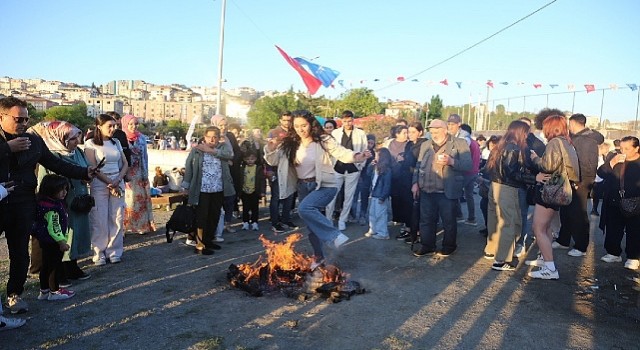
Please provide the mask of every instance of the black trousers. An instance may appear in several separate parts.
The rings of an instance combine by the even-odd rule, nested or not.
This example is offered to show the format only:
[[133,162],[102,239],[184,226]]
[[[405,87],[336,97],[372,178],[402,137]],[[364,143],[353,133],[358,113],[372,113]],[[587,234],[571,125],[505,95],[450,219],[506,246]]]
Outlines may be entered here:
[[21,295],[24,290],[24,284],[25,284],[29,267],[29,242],[31,229],[35,218],[36,204],[35,199],[18,203],[3,203],[0,207],[0,233],[4,232],[6,239],[8,248],[10,265],[9,266],[9,279],[7,283],[7,296],[14,295]]
[[203,230],[203,243],[207,246],[212,243],[215,236],[216,229],[220,218],[221,209],[224,201],[224,196],[223,192],[209,193],[200,192],[199,202],[196,208],[196,227]]
[[58,243],[44,243],[40,242],[40,246],[42,253],[42,265],[39,273],[40,289],[49,289],[56,292],[59,288],[59,283],[64,277],[64,273],[62,260],[64,254],[60,249]]
[[252,192],[254,193],[249,194],[242,192],[241,197],[243,206],[242,209],[242,218],[243,222],[250,222],[257,223],[259,215],[259,203],[260,195],[257,191]]
[[439,217],[442,221],[444,232],[442,246],[442,251],[446,253],[451,253],[457,249],[457,225],[455,213],[455,209],[459,199],[450,199],[446,197],[444,193],[427,193],[421,190],[420,195],[420,225],[421,243],[427,250],[436,251],[436,229]]
[[608,254],[620,256],[622,252],[621,246],[621,242],[626,232],[626,238],[625,251],[627,259],[640,259],[640,216],[629,218],[625,218],[622,214],[618,203],[604,201],[603,206],[607,205],[606,209],[606,225],[604,247]]
[[566,206],[560,207],[560,216],[561,226],[558,237],[555,241],[565,246],[569,246],[573,237],[574,248],[585,253],[589,244],[589,219],[587,211],[587,200],[592,187],[592,182],[582,182],[578,184],[578,188],[573,190],[571,203]]

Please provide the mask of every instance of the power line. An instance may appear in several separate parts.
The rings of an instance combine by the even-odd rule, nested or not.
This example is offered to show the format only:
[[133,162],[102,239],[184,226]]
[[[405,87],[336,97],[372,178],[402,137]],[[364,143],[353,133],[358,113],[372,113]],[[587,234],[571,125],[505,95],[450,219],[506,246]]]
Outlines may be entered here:
[[[422,74],[442,64],[447,62],[460,55],[485,42],[519,23],[528,18],[547,7],[556,2],[558,0],[553,0],[548,3],[534,11],[516,21],[487,37],[464,49],[441,61],[436,63],[429,67],[404,79],[408,82],[410,79]],[[395,82],[376,90],[378,91],[383,90],[396,85],[400,84],[402,82]]]

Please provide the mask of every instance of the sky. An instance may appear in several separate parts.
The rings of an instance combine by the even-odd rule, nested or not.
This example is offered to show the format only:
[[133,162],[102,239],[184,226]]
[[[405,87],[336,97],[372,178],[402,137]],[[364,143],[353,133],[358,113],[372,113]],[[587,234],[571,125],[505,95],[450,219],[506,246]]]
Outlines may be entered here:
[[[425,103],[438,94],[446,105],[485,102],[492,108],[501,103],[511,111],[537,111],[546,106],[616,121],[633,120],[637,115],[638,91],[631,91],[626,84],[640,84],[640,38],[637,19],[640,12],[640,0],[597,1],[593,0],[489,0],[485,1],[453,0],[444,1],[424,0],[369,1],[361,0],[228,0],[226,10],[223,72],[224,88],[252,87],[258,90],[306,90],[300,78],[273,46],[278,45],[292,57],[303,57],[341,72],[331,88],[321,88],[315,96],[338,97],[352,88],[368,87],[381,100],[409,100]],[[1,0],[0,5],[0,30],[4,35],[3,52],[0,56],[0,76],[19,78],[38,78],[89,85],[94,82],[98,85],[114,80],[143,80],[156,84],[183,84],[189,86],[216,86],[222,0],[121,0],[97,1]],[[477,43],[551,2],[547,7],[461,54],[441,64],[436,64]],[[606,91],[585,92],[585,83]],[[494,82],[494,88],[487,89],[487,80]],[[397,83],[397,77],[405,77],[405,82]],[[567,87],[575,85],[575,94]],[[438,82],[448,80],[448,87]]]

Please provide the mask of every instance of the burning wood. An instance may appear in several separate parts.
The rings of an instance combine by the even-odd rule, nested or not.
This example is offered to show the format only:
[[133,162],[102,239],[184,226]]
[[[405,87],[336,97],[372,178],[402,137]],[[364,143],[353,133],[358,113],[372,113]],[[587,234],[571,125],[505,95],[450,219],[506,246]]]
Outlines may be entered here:
[[335,302],[348,299],[351,295],[365,293],[358,282],[352,281],[347,281],[348,276],[337,267],[333,265],[323,265],[312,271],[311,264],[315,261],[310,257],[295,251],[294,246],[303,236],[298,233],[289,235],[284,242],[274,242],[267,239],[262,234],[259,238],[265,248],[266,257],[260,256],[257,261],[251,264],[230,265],[227,277],[231,285],[244,291],[253,296],[262,296],[264,292],[279,290],[284,292],[290,296],[300,296],[300,294],[317,292]]

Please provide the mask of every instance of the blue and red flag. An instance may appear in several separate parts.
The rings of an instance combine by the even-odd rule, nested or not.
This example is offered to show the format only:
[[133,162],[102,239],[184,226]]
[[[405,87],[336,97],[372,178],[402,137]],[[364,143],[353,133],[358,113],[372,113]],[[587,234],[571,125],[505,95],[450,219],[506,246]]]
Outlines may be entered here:
[[279,52],[285,59],[298,73],[301,77],[310,94],[314,95],[321,86],[329,87],[339,74],[339,72],[327,67],[321,66],[298,57],[294,59],[289,56],[286,52],[276,45],[275,45]]

